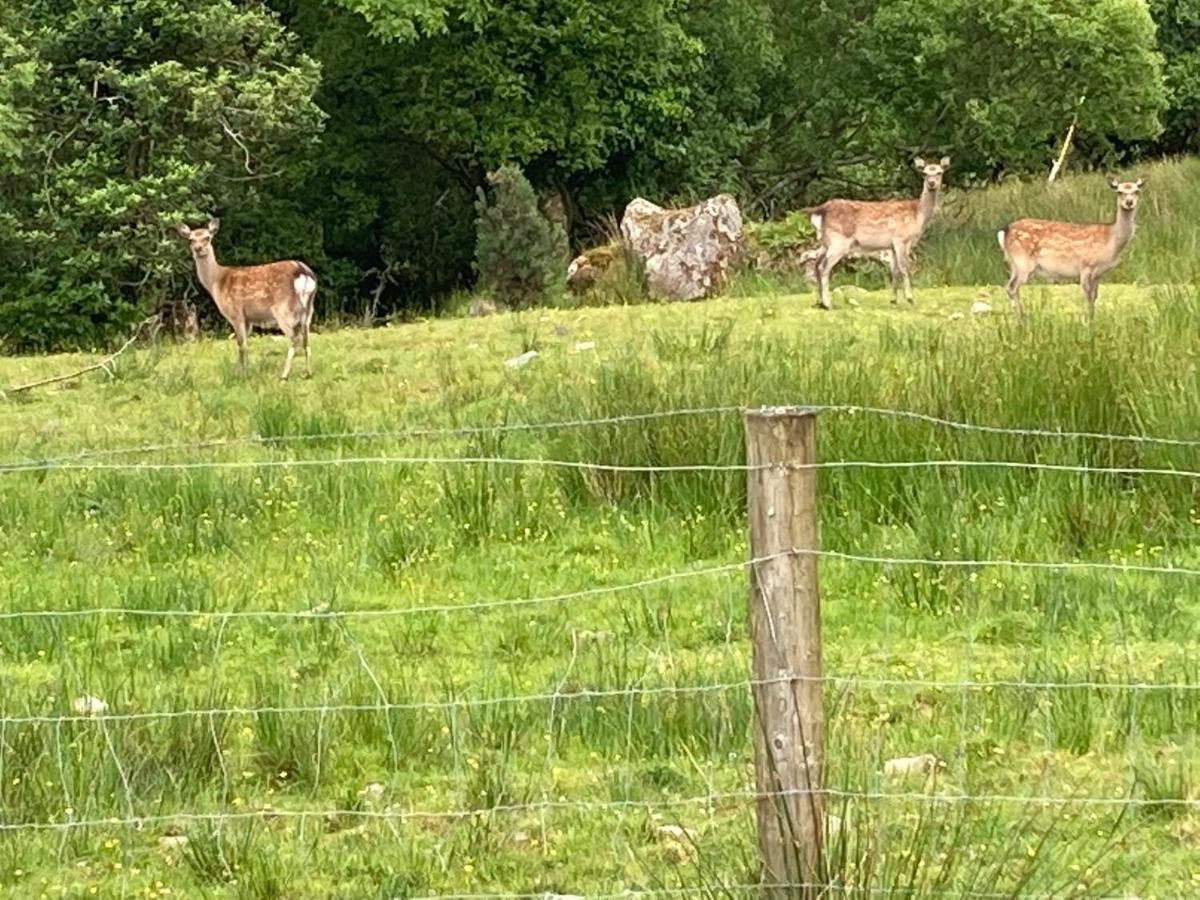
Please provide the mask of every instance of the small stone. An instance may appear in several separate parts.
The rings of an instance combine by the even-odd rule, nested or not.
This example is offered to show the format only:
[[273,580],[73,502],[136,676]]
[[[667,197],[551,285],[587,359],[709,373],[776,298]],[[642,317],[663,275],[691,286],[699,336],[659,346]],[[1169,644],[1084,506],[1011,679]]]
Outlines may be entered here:
[[108,708],[108,704],[102,699],[86,694],[75,699],[73,703],[73,708],[76,713],[82,715],[96,715],[103,714]]
[[574,348],[576,352],[582,352],[595,349],[596,345],[595,341],[581,341],[576,343]]
[[159,848],[164,852],[170,853],[179,852],[186,848],[189,843],[189,839],[186,835],[178,834],[160,836],[158,843]]
[[515,357],[509,359],[504,362],[504,365],[511,368],[517,368],[525,366],[533,359],[538,356],[537,350],[529,350]]
[[679,864],[691,861],[695,858],[696,849],[691,833],[688,829],[676,824],[664,824],[656,827],[656,837],[663,846],[663,854],[665,859],[674,864]]
[[988,313],[992,311],[992,306],[988,302],[981,300],[977,300],[972,304],[971,309],[972,314],[977,315]]
[[613,638],[613,632],[604,630],[591,630],[586,629],[575,632],[575,636],[580,643],[594,643],[607,641]]
[[511,842],[517,845],[524,845],[529,843],[531,839],[529,832],[524,830],[518,830],[511,835]]
[[656,830],[657,834],[661,836],[676,840],[685,840],[690,838],[690,834],[688,830],[683,827],[676,824],[665,824],[659,826]]
[[381,800],[385,792],[385,789],[383,784],[377,782],[373,782],[368,784],[360,791],[360,795],[371,801],[376,801]]
[[922,754],[917,756],[893,758],[885,762],[883,769],[885,775],[898,775],[921,774],[932,772],[938,766],[938,758],[932,754]]
[[555,335],[561,337],[567,336],[570,332],[568,328],[562,324],[556,323],[553,329]]

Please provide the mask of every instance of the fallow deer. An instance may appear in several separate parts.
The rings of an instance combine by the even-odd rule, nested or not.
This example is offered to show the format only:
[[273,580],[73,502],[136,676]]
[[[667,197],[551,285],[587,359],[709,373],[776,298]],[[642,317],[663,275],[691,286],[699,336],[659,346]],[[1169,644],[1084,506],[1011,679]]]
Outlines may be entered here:
[[928,163],[918,156],[913,163],[924,179],[923,190],[918,199],[879,201],[830,200],[807,210],[821,243],[821,251],[816,263],[819,293],[818,305],[824,309],[831,309],[829,279],[833,267],[853,250],[888,251],[892,254],[892,304],[898,302],[898,283],[902,278],[906,300],[912,304],[913,298],[909,275],[909,255],[921,236],[934,212],[944,173],[950,164],[950,157],[944,157],[937,163]]
[[1087,320],[1092,321],[1100,276],[1114,266],[1135,231],[1135,212],[1139,199],[1139,192],[1149,179],[1144,176],[1132,182],[1109,177],[1109,184],[1117,194],[1117,214],[1113,224],[1079,224],[1052,220],[1022,219],[1012,222],[996,234],[1010,269],[1007,291],[1015,313],[1022,319],[1024,314],[1019,295],[1020,288],[1037,272],[1053,278],[1078,278],[1085,299]]
[[305,354],[306,375],[312,374],[309,340],[317,281],[312,269],[301,261],[287,260],[249,266],[223,266],[217,261],[212,245],[212,239],[219,229],[219,219],[213,218],[205,226],[193,229],[181,222],[177,227],[178,233],[190,243],[199,281],[212,297],[219,311],[233,329],[238,343],[239,363],[244,373],[246,366],[246,341],[249,326],[274,321],[289,341],[281,378],[285,380],[289,377],[297,345],[302,345]]

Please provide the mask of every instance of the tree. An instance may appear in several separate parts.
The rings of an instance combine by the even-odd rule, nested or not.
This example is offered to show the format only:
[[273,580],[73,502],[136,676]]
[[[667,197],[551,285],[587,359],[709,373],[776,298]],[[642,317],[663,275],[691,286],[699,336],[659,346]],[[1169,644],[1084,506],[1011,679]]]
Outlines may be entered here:
[[1149,8],[1157,27],[1158,45],[1165,58],[1165,78],[1170,107],[1164,117],[1164,130],[1154,149],[1161,153],[1195,153],[1200,151],[1200,0],[1150,0]]
[[324,223],[325,249],[345,286],[379,296],[378,312],[432,305],[430,297],[471,282],[474,251],[473,202],[487,172],[510,160],[522,168],[540,195],[559,194],[578,233],[640,192],[663,200],[740,187],[739,152],[768,118],[763,90],[782,62],[773,45],[769,12],[744,0],[517,0],[500,4],[478,0],[339,0],[340,6],[317,0],[273,0],[273,6],[321,61],[325,77],[317,100],[330,117],[313,176],[301,189]]
[[518,166],[505,165],[490,173],[487,179],[491,192],[480,189],[477,202],[476,238],[476,264],[480,286],[499,299],[514,305],[522,305],[544,298],[556,287],[562,288],[565,262],[561,250],[563,242],[559,226],[546,218],[539,209],[536,194]]
[[[270,14],[225,0],[183,4],[162,0],[37,0],[24,6],[21,43],[30,50],[34,77],[22,83],[26,96],[19,114],[25,135],[9,160],[3,198],[19,263],[0,273],[0,337],[8,347],[46,349],[100,344],[183,287],[191,261],[169,229],[178,219],[202,217],[227,207],[232,225],[272,198],[282,181],[299,176],[323,118],[312,100],[320,70]],[[306,234],[277,226],[271,248],[280,255],[300,249]]]
[[1048,167],[1056,143],[1078,115],[1077,152],[1089,163],[1108,162],[1119,143],[1156,136],[1166,103],[1160,58],[1155,48],[1154,27],[1142,0],[827,0],[801,17],[787,0],[775,0],[775,24],[786,57],[804,62],[789,69],[776,88],[776,111],[762,147],[747,157],[751,182],[762,184],[777,207],[787,209],[834,189],[876,194],[910,182],[909,163],[914,152],[948,152],[954,157],[951,179],[960,183]]

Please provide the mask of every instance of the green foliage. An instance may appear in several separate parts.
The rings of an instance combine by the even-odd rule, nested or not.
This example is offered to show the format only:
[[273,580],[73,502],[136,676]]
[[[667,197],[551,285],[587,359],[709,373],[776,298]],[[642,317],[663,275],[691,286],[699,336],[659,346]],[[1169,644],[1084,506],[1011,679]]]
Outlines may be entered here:
[[275,0],[274,5],[322,63],[324,78],[318,102],[331,115],[313,175],[301,192],[324,226],[326,253],[344,264],[346,289],[369,294],[378,314],[434,305],[429,298],[471,283],[474,252],[473,202],[486,172],[509,160],[521,166],[536,189],[564,195],[572,230],[578,238],[591,222],[623,207],[636,193],[663,199],[738,187],[738,151],[768,116],[761,86],[780,64],[766,13],[760,6],[733,0],[704,4],[667,0],[527,0],[498,4],[467,0],[434,3],[344,2],[340,6],[314,0]]
[[780,220],[756,221],[747,221],[743,227],[747,241],[754,248],[759,248],[771,254],[780,253],[802,244],[810,243],[816,238],[816,232],[807,213],[800,211],[793,211]]
[[477,201],[477,221],[476,263],[480,286],[496,298],[512,305],[522,305],[544,298],[556,288],[561,290],[565,260],[561,251],[564,240],[560,227],[541,213],[533,188],[518,166],[506,165],[489,174],[490,193],[480,189]]
[[1164,116],[1164,130],[1154,149],[1160,152],[1175,153],[1194,153],[1200,150],[1200,4],[1195,0],[1149,0],[1149,8],[1157,27],[1158,46],[1164,57],[1164,70],[1169,106]]
[[[99,345],[187,285],[190,259],[169,228],[181,218],[197,218],[229,206],[235,223],[261,205],[274,206],[273,187],[294,171],[321,127],[321,113],[311,101],[320,71],[269,13],[220,0],[185,6],[164,0],[58,3],[45,0],[27,5],[21,40],[33,59],[20,70],[27,126],[2,187],[10,249],[22,262],[0,276],[0,336],[9,348],[42,348]],[[286,235],[276,232],[275,250],[288,249]]]
[[859,195],[915,190],[909,161],[916,152],[946,152],[952,155],[951,183],[972,183],[1015,171],[1045,170],[1071,120],[1078,116],[1076,151],[1085,163],[1107,162],[1122,143],[1155,137],[1167,101],[1152,23],[1142,0],[982,0],[832,0],[798,15],[796,4],[776,0],[775,25],[787,59],[803,59],[772,86],[774,115],[767,136],[745,157],[757,195],[770,208],[792,208],[804,201],[847,190]]
[[1160,58],[1154,47],[1154,25],[1140,0],[892,0],[879,8],[872,21],[872,39],[862,60],[889,89],[888,124],[874,127],[876,139],[891,140],[895,146],[918,146],[922,140],[953,152],[956,172],[975,177],[988,177],[1000,166],[1022,170],[1044,167],[1056,141],[1078,115],[1077,142],[1092,159],[1104,159],[1115,139],[1153,138],[1161,130],[1158,115],[1165,107]]

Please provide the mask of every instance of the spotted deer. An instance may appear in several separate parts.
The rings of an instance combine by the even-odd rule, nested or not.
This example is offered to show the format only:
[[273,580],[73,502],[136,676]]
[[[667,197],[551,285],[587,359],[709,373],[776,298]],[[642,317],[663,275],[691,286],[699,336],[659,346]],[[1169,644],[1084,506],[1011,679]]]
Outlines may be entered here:
[[832,269],[848,254],[855,250],[891,252],[892,303],[898,303],[898,282],[902,279],[906,301],[912,304],[913,298],[909,275],[909,255],[924,231],[934,212],[944,173],[950,164],[950,157],[944,157],[937,163],[929,163],[917,156],[913,165],[924,177],[923,191],[917,199],[879,201],[862,201],[834,199],[807,210],[822,246],[816,264],[819,294],[818,307],[831,310],[829,279]]
[[1020,319],[1024,314],[1019,296],[1020,288],[1034,275],[1039,273],[1054,278],[1078,278],[1086,305],[1086,319],[1092,321],[1100,276],[1115,266],[1122,252],[1135,231],[1135,214],[1141,190],[1149,178],[1144,176],[1134,181],[1119,181],[1111,176],[1108,183],[1117,194],[1116,220],[1110,224],[1083,224],[1026,218],[1012,222],[996,234],[1011,272],[1006,287],[1014,311]]
[[305,354],[306,375],[312,374],[309,340],[317,281],[312,269],[302,261],[288,260],[249,266],[223,266],[217,261],[212,245],[212,239],[219,229],[219,219],[213,218],[205,226],[193,229],[181,222],[177,227],[178,233],[189,242],[200,282],[212,297],[219,311],[232,327],[238,343],[239,363],[244,373],[246,366],[246,341],[250,325],[275,322],[289,341],[281,378],[288,380],[297,346],[302,346]]

